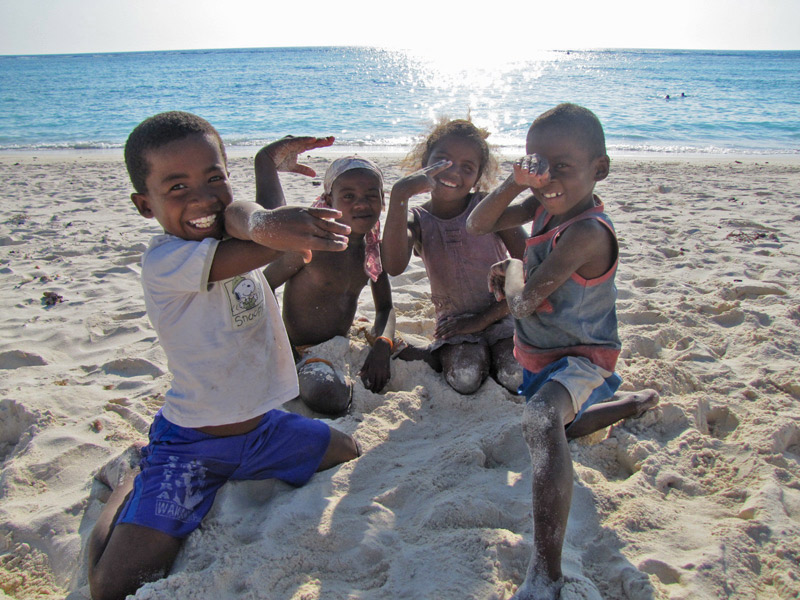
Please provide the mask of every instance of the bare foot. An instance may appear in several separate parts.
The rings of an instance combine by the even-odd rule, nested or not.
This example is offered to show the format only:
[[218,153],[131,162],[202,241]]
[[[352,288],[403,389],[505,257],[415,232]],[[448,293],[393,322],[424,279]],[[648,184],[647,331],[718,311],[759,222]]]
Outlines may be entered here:
[[511,600],[557,600],[560,595],[560,591],[563,585],[564,581],[563,577],[555,581],[545,577],[528,578],[522,583]]
[[431,368],[437,372],[442,372],[442,364],[438,357],[438,353],[432,352],[429,349],[408,345],[396,355],[396,358],[406,361],[412,361],[421,360],[426,362]]
[[652,389],[644,389],[630,394],[625,397],[628,401],[634,403],[636,412],[629,418],[640,418],[649,410],[657,405],[660,399],[658,392]]
[[94,477],[100,482],[108,487],[113,491],[128,478],[138,473],[140,469],[139,465],[141,458],[141,450],[147,444],[144,442],[136,442],[129,447],[118,456],[108,462],[100,468]]

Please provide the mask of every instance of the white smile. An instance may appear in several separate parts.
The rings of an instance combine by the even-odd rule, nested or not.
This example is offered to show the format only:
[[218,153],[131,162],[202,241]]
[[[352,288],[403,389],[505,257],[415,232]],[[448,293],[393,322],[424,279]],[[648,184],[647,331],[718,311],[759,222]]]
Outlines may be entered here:
[[448,181],[443,180],[441,179],[437,179],[438,182],[442,185],[449,188],[453,189],[458,187],[459,186],[455,183]]
[[189,222],[190,225],[199,229],[205,229],[209,228],[213,226],[217,219],[217,215],[215,214],[210,215],[191,220]]
[[548,193],[544,193],[543,196],[546,199],[553,199],[561,196],[563,194],[559,192]]

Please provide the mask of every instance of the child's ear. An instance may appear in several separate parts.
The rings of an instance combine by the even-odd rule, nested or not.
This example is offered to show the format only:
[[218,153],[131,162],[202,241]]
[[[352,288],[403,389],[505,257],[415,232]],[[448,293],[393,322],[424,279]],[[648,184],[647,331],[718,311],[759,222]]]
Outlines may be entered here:
[[332,194],[328,193],[324,193],[323,192],[322,197],[327,206],[332,207]]
[[608,176],[610,168],[610,159],[606,154],[596,160],[596,164],[595,181],[600,181],[604,179]]
[[143,217],[148,218],[153,218],[154,214],[152,210],[149,205],[149,202],[146,195],[138,193],[131,194],[131,199],[138,211]]

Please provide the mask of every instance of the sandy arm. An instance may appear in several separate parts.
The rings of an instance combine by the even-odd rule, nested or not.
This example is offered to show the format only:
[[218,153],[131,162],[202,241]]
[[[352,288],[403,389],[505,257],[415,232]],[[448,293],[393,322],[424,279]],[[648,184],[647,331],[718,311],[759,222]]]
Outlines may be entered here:
[[256,203],[267,209],[272,209],[286,205],[285,197],[280,182],[278,172],[292,172],[312,177],[316,175],[315,171],[306,165],[298,163],[298,155],[313,149],[333,145],[334,137],[319,138],[311,136],[286,136],[263,147],[256,155],[254,163],[256,190]]
[[419,242],[419,233],[415,220],[408,215],[409,200],[413,196],[431,191],[435,184],[433,177],[451,166],[452,162],[444,160],[426,167],[402,178],[395,183],[391,190],[389,206],[385,223],[381,248],[383,267],[389,275],[395,276],[403,273],[409,262],[414,245]]
[[365,386],[373,392],[378,392],[384,388],[390,377],[390,360],[393,348],[393,343],[386,340],[394,340],[395,330],[395,312],[392,301],[391,289],[387,273],[383,272],[376,281],[370,284],[376,311],[373,332],[377,337],[359,373]]
[[532,220],[539,202],[531,195],[522,202],[512,205],[511,203],[517,196],[528,188],[517,183],[514,175],[510,175],[503,183],[485,197],[473,210],[467,220],[467,231],[474,235],[482,235],[516,227]]
[[489,277],[489,287],[498,300],[506,298],[511,312],[516,318],[523,319],[534,313],[546,298],[562,285],[576,272],[587,279],[600,276],[608,269],[613,250],[610,236],[603,226],[589,221],[581,221],[567,228],[553,250],[525,282],[522,262],[516,259],[510,259],[493,265]]

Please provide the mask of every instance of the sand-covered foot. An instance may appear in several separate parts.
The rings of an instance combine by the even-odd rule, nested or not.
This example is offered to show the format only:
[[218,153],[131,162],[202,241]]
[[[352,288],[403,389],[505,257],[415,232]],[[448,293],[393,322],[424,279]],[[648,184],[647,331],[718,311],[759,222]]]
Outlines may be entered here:
[[434,370],[438,372],[442,372],[442,365],[436,354],[425,348],[408,345],[396,355],[396,358],[406,361],[415,361],[420,360],[425,362]]
[[635,413],[629,418],[640,418],[649,410],[657,405],[660,399],[658,392],[652,389],[646,389],[633,393],[629,394],[623,398],[635,405]]
[[141,454],[142,448],[146,445],[145,442],[136,442],[129,447],[118,456],[111,460],[100,468],[94,477],[113,491],[128,478],[133,476],[140,471],[139,465],[141,458]]
[[511,600],[556,600],[559,598],[561,589],[564,583],[564,577],[554,581],[546,577],[532,577],[528,576],[520,586]]

